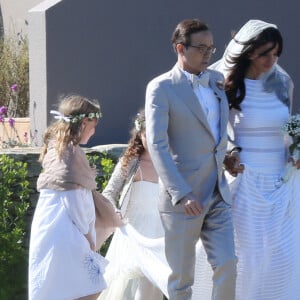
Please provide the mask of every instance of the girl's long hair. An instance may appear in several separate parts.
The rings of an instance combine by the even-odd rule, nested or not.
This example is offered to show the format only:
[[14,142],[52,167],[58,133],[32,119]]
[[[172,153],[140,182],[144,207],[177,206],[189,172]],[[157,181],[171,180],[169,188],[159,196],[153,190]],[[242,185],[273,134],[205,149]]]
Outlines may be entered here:
[[[78,145],[81,139],[81,135],[82,131],[81,128],[83,117],[75,122],[67,122],[62,119],[56,121],[49,126],[46,130],[44,134],[43,139],[44,144],[41,155],[39,160],[42,161],[47,152],[48,146],[50,141],[53,141],[59,158],[61,158],[62,155],[67,146],[71,143],[74,145]],[[95,100],[91,100],[86,98],[79,95],[71,95],[61,98],[58,110],[63,116],[70,117],[75,117],[81,114],[100,113],[100,107],[99,103]]]
[[122,163],[122,171],[125,172],[128,165],[130,161],[134,158],[139,158],[141,155],[145,150],[145,149],[142,142],[141,135],[145,133],[145,115],[144,110],[140,110],[134,122],[134,126],[131,131],[131,135],[130,139],[128,143],[128,146],[125,151],[121,161]]

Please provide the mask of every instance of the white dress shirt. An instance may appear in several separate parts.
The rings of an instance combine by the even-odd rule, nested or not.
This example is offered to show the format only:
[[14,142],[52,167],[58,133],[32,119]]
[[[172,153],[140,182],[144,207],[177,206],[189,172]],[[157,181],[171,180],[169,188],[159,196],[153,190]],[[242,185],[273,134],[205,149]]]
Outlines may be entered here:
[[209,87],[204,87],[200,85],[197,85],[199,86],[195,88],[194,89],[192,85],[192,76],[194,75],[184,70],[182,70],[187,77],[188,81],[190,81],[191,83],[191,87],[194,91],[195,95],[196,95],[201,106],[205,114],[216,143],[218,143],[220,139],[220,105],[219,100],[215,95],[213,90],[208,86]]

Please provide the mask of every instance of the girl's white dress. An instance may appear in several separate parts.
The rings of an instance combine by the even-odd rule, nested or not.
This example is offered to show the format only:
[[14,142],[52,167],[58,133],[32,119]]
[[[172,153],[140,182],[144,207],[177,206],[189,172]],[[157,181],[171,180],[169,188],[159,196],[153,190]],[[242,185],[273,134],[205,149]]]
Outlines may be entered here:
[[31,230],[29,264],[29,300],[70,300],[97,293],[103,290],[106,286],[103,276],[104,270],[107,263],[103,257],[91,250],[90,245],[84,234],[90,234],[95,243],[95,211],[93,199],[91,191],[84,189],[80,189],[65,191],[57,191],[44,189],[40,191],[40,196],[35,211]]
[[[104,275],[107,282],[108,288],[101,293],[99,299],[112,300],[132,300],[136,299],[151,300],[161,300],[163,297],[162,293],[151,283],[151,278],[147,277],[144,272],[148,265],[147,256],[152,254],[151,241],[157,238],[163,239],[164,233],[157,206],[158,198],[158,184],[152,182],[141,180],[132,183],[130,198],[124,219],[128,219],[128,225],[121,228],[116,229],[107,253],[106,257],[109,261],[109,264]],[[142,248],[140,242],[145,240],[147,242],[142,244]],[[138,234],[138,244],[135,239]],[[128,236],[127,229],[131,232]]]

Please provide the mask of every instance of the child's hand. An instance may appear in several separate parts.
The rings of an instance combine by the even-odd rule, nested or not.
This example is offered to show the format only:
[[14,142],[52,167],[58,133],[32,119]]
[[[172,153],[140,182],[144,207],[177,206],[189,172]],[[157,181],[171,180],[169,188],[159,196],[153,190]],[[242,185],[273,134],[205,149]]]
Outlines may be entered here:
[[87,239],[90,245],[90,247],[92,251],[96,251],[96,247],[94,242],[93,241],[91,236],[89,232],[88,234],[85,234],[85,236]]

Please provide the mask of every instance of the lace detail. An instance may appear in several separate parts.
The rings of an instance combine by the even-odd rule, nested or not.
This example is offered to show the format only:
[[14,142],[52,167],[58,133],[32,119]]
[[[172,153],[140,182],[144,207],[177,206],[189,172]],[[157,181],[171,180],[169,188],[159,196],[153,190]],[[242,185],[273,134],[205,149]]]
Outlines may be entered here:
[[104,271],[106,264],[107,266],[107,262],[105,259],[95,252],[91,252],[84,257],[83,264],[84,268],[87,270],[89,277],[93,284],[99,284],[100,280],[102,280],[102,274]]

